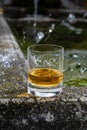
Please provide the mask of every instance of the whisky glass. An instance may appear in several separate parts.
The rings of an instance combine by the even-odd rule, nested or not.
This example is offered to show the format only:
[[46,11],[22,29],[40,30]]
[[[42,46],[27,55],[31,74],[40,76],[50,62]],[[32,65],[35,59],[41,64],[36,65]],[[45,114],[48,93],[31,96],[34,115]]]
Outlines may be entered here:
[[61,93],[62,91],[63,74],[63,68],[64,52],[64,48],[61,46],[56,45],[52,44],[32,44],[34,45],[30,45],[27,49],[28,66],[28,93],[34,96],[43,97],[52,97],[57,95]]

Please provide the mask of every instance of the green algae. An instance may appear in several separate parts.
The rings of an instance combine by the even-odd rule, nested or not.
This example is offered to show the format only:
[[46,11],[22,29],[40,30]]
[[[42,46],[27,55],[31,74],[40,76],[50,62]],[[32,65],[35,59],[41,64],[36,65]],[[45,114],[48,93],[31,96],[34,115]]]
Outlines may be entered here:
[[67,82],[63,83],[66,85],[71,86],[83,87],[81,86],[87,87],[87,78],[83,79],[72,79]]

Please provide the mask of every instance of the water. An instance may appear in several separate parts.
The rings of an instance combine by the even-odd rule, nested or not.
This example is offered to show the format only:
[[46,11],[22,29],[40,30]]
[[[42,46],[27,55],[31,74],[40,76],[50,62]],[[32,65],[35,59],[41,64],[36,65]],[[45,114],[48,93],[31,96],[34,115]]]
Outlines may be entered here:
[[[42,16],[39,16],[38,13],[38,3],[39,1],[38,0],[34,0],[34,16],[28,16],[28,17],[27,21],[28,19],[28,24],[26,27],[25,25],[23,29],[23,33],[24,39],[25,39],[29,37],[31,39],[33,39],[33,42],[38,43],[43,39],[45,35],[43,29],[42,28],[38,28],[37,21],[40,20],[41,21],[42,20]],[[30,21],[33,20],[33,21],[30,25]]]
[[[38,8],[38,1],[40,0],[34,0],[34,17],[35,21],[37,21]],[[34,23],[36,24],[36,22]]]
[[86,87],[87,85],[87,51],[82,50],[78,50],[74,49],[75,50],[69,50],[71,51],[67,50],[65,53],[65,60],[64,69],[65,67],[64,72],[64,82],[65,86],[75,86],[79,87],[77,86],[82,86]]

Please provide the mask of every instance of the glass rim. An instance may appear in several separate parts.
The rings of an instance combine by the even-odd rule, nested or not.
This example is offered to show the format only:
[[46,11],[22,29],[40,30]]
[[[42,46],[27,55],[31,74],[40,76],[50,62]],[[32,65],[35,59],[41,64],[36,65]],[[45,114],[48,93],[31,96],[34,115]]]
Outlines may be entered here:
[[[53,52],[64,51],[64,47],[56,44],[35,44],[31,45],[27,47],[27,51],[30,50],[32,52],[37,52],[44,53]],[[42,45],[49,46],[57,47],[57,50],[49,50],[45,51],[37,50],[29,49],[33,47],[44,46]]]

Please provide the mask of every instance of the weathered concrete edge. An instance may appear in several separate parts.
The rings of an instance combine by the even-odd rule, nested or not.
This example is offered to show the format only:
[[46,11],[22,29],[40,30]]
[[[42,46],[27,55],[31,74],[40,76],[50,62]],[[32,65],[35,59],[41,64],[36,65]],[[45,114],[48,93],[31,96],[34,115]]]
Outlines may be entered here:
[[[13,57],[15,56],[15,59],[17,59],[16,62],[18,64],[21,66],[21,69],[19,69],[20,74],[23,68],[23,71],[21,77],[23,78],[23,82],[26,82],[27,85],[27,80],[25,74],[26,76],[27,66],[27,60],[25,59],[23,54],[14,36],[10,28],[5,19],[3,15],[0,15],[0,41],[2,45],[1,44],[1,48],[5,46],[5,50],[2,49],[1,54],[3,58],[4,51],[6,53],[7,51],[7,55],[10,54],[12,58]],[[28,86],[26,85],[25,85],[26,87]],[[12,49],[12,54],[11,52]],[[0,67],[1,69],[1,65]],[[1,96],[0,98],[2,98]],[[3,98],[5,98],[4,96]]]

